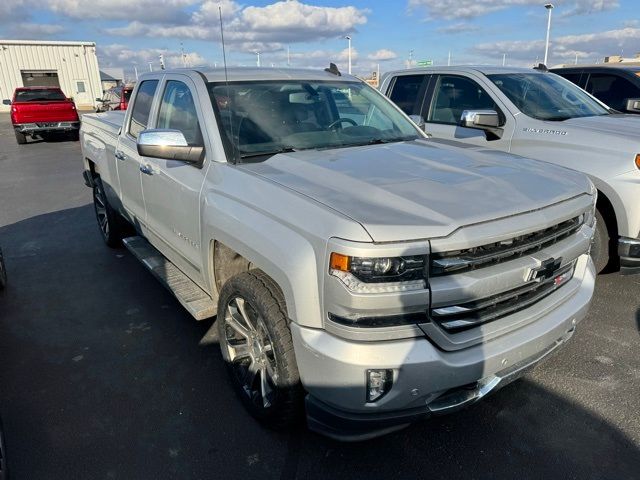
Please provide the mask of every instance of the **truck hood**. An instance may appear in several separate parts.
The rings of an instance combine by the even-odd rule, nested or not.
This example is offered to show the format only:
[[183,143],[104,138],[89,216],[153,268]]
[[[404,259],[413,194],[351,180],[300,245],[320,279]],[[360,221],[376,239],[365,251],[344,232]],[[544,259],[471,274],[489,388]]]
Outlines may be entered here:
[[640,115],[624,114],[613,114],[607,115],[576,118],[566,120],[557,124],[557,127],[574,127],[595,132],[601,134],[607,134],[619,136],[626,138],[630,137],[636,140],[640,140]]
[[383,145],[314,151],[310,150],[276,155],[261,163],[240,165],[241,168],[280,184],[327,206],[360,223],[376,242],[399,241],[446,236],[462,226],[514,215],[541,208],[589,192],[591,187],[589,180],[582,174],[548,164],[505,154],[490,154],[451,147],[430,145],[426,140]]

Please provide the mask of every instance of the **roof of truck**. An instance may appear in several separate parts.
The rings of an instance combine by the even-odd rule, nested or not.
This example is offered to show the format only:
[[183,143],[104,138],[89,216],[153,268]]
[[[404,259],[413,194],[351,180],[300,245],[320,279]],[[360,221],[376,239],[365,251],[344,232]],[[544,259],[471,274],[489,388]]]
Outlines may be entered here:
[[[354,76],[343,73],[339,76],[319,69],[281,68],[259,67],[229,67],[227,70],[228,81],[242,81],[287,80],[329,80],[352,81],[361,81]],[[203,75],[211,82],[225,82],[225,70],[222,66],[214,69],[207,68],[203,69],[198,68],[165,70],[161,73],[183,73],[186,71],[195,71]],[[151,75],[148,73],[143,76]],[[158,74],[157,70],[154,74]]]
[[508,67],[485,65],[467,65],[463,66],[433,66],[399,70],[390,72],[387,74],[397,74],[401,73],[405,74],[420,73],[427,73],[434,72],[439,73],[446,72],[450,73],[475,71],[486,75],[493,74],[527,73],[543,73],[542,71],[531,68],[515,67]]

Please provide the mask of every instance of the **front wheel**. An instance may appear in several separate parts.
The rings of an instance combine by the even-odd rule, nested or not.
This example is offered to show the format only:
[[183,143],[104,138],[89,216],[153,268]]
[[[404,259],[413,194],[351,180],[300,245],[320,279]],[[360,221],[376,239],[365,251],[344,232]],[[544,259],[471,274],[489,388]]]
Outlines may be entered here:
[[229,372],[233,386],[251,415],[272,428],[288,428],[300,418],[303,407],[303,392],[300,382],[284,300],[278,286],[265,274],[258,270],[252,270],[233,277],[225,283],[220,293],[217,321],[221,350]]
[[596,227],[591,247],[591,256],[597,273],[602,273],[608,265],[610,261],[610,256],[609,252],[610,248],[610,238],[607,226],[599,210],[596,210],[595,216],[596,220]]
[[7,275],[4,261],[2,251],[0,248],[0,290],[2,290],[6,287],[7,281]]
[[123,222],[117,212],[110,205],[106,196],[103,184],[99,176],[93,179],[94,182],[93,195],[94,208],[100,231],[105,242],[109,247],[116,248],[121,245],[121,241],[124,236]]

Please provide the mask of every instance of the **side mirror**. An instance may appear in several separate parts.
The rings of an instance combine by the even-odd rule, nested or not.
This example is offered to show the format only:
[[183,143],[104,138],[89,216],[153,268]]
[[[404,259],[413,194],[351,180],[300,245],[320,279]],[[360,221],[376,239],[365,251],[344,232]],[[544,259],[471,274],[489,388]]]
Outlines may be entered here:
[[423,117],[419,115],[409,115],[409,117],[420,129],[424,130],[425,128],[425,122]]
[[2,102],[3,105],[11,105],[11,100],[7,99],[3,99]]
[[639,113],[640,113],[640,99],[628,99],[626,105],[626,109],[628,112]]
[[160,129],[149,129],[141,132],[138,137],[137,142],[137,151],[141,156],[171,160],[176,160],[202,167],[204,156],[204,146],[189,146],[182,132],[178,130]]
[[463,127],[487,130],[493,130],[499,128],[499,117],[497,112],[493,110],[466,110],[462,113],[460,125]]

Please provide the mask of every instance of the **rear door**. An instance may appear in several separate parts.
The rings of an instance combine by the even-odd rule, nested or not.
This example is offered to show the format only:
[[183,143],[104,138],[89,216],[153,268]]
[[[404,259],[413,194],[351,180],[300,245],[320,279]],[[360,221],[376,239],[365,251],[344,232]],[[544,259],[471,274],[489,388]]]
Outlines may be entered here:
[[137,138],[140,132],[146,129],[151,119],[152,108],[154,104],[156,91],[159,83],[159,79],[149,79],[140,83],[134,98],[132,108],[126,116],[122,131],[119,137],[117,148],[115,154],[115,160],[121,187],[121,200],[124,208],[133,223],[143,227],[145,223],[145,210],[142,192],[140,167],[147,161],[137,153]]
[[[460,142],[509,152],[511,139],[515,128],[515,119],[505,108],[501,108],[495,99],[481,83],[480,79],[461,74],[441,74],[435,75],[427,98],[423,105],[422,115],[426,122],[425,131],[436,139],[442,139],[452,142]],[[460,126],[461,117],[464,110],[496,110],[499,116],[502,134],[499,138],[486,134],[483,130],[468,128]]]
[[[195,281],[202,284],[204,276],[201,270],[200,219],[200,191],[204,181],[207,161],[199,167],[181,161],[152,158],[145,158],[145,172],[141,176],[142,187],[145,201],[148,232],[153,244],[168,258]],[[153,128],[178,130],[183,133],[188,144],[194,146],[209,145],[205,142],[206,134],[202,120],[201,102],[210,102],[208,98],[199,99],[194,82],[187,75],[172,74],[166,75],[158,93],[159,102]]]
[[391,80],[389,88],[386,93],[389,98],[408,115],[420,115],[422,110],[425,95],[431,75],[427,74],[400,74]]

